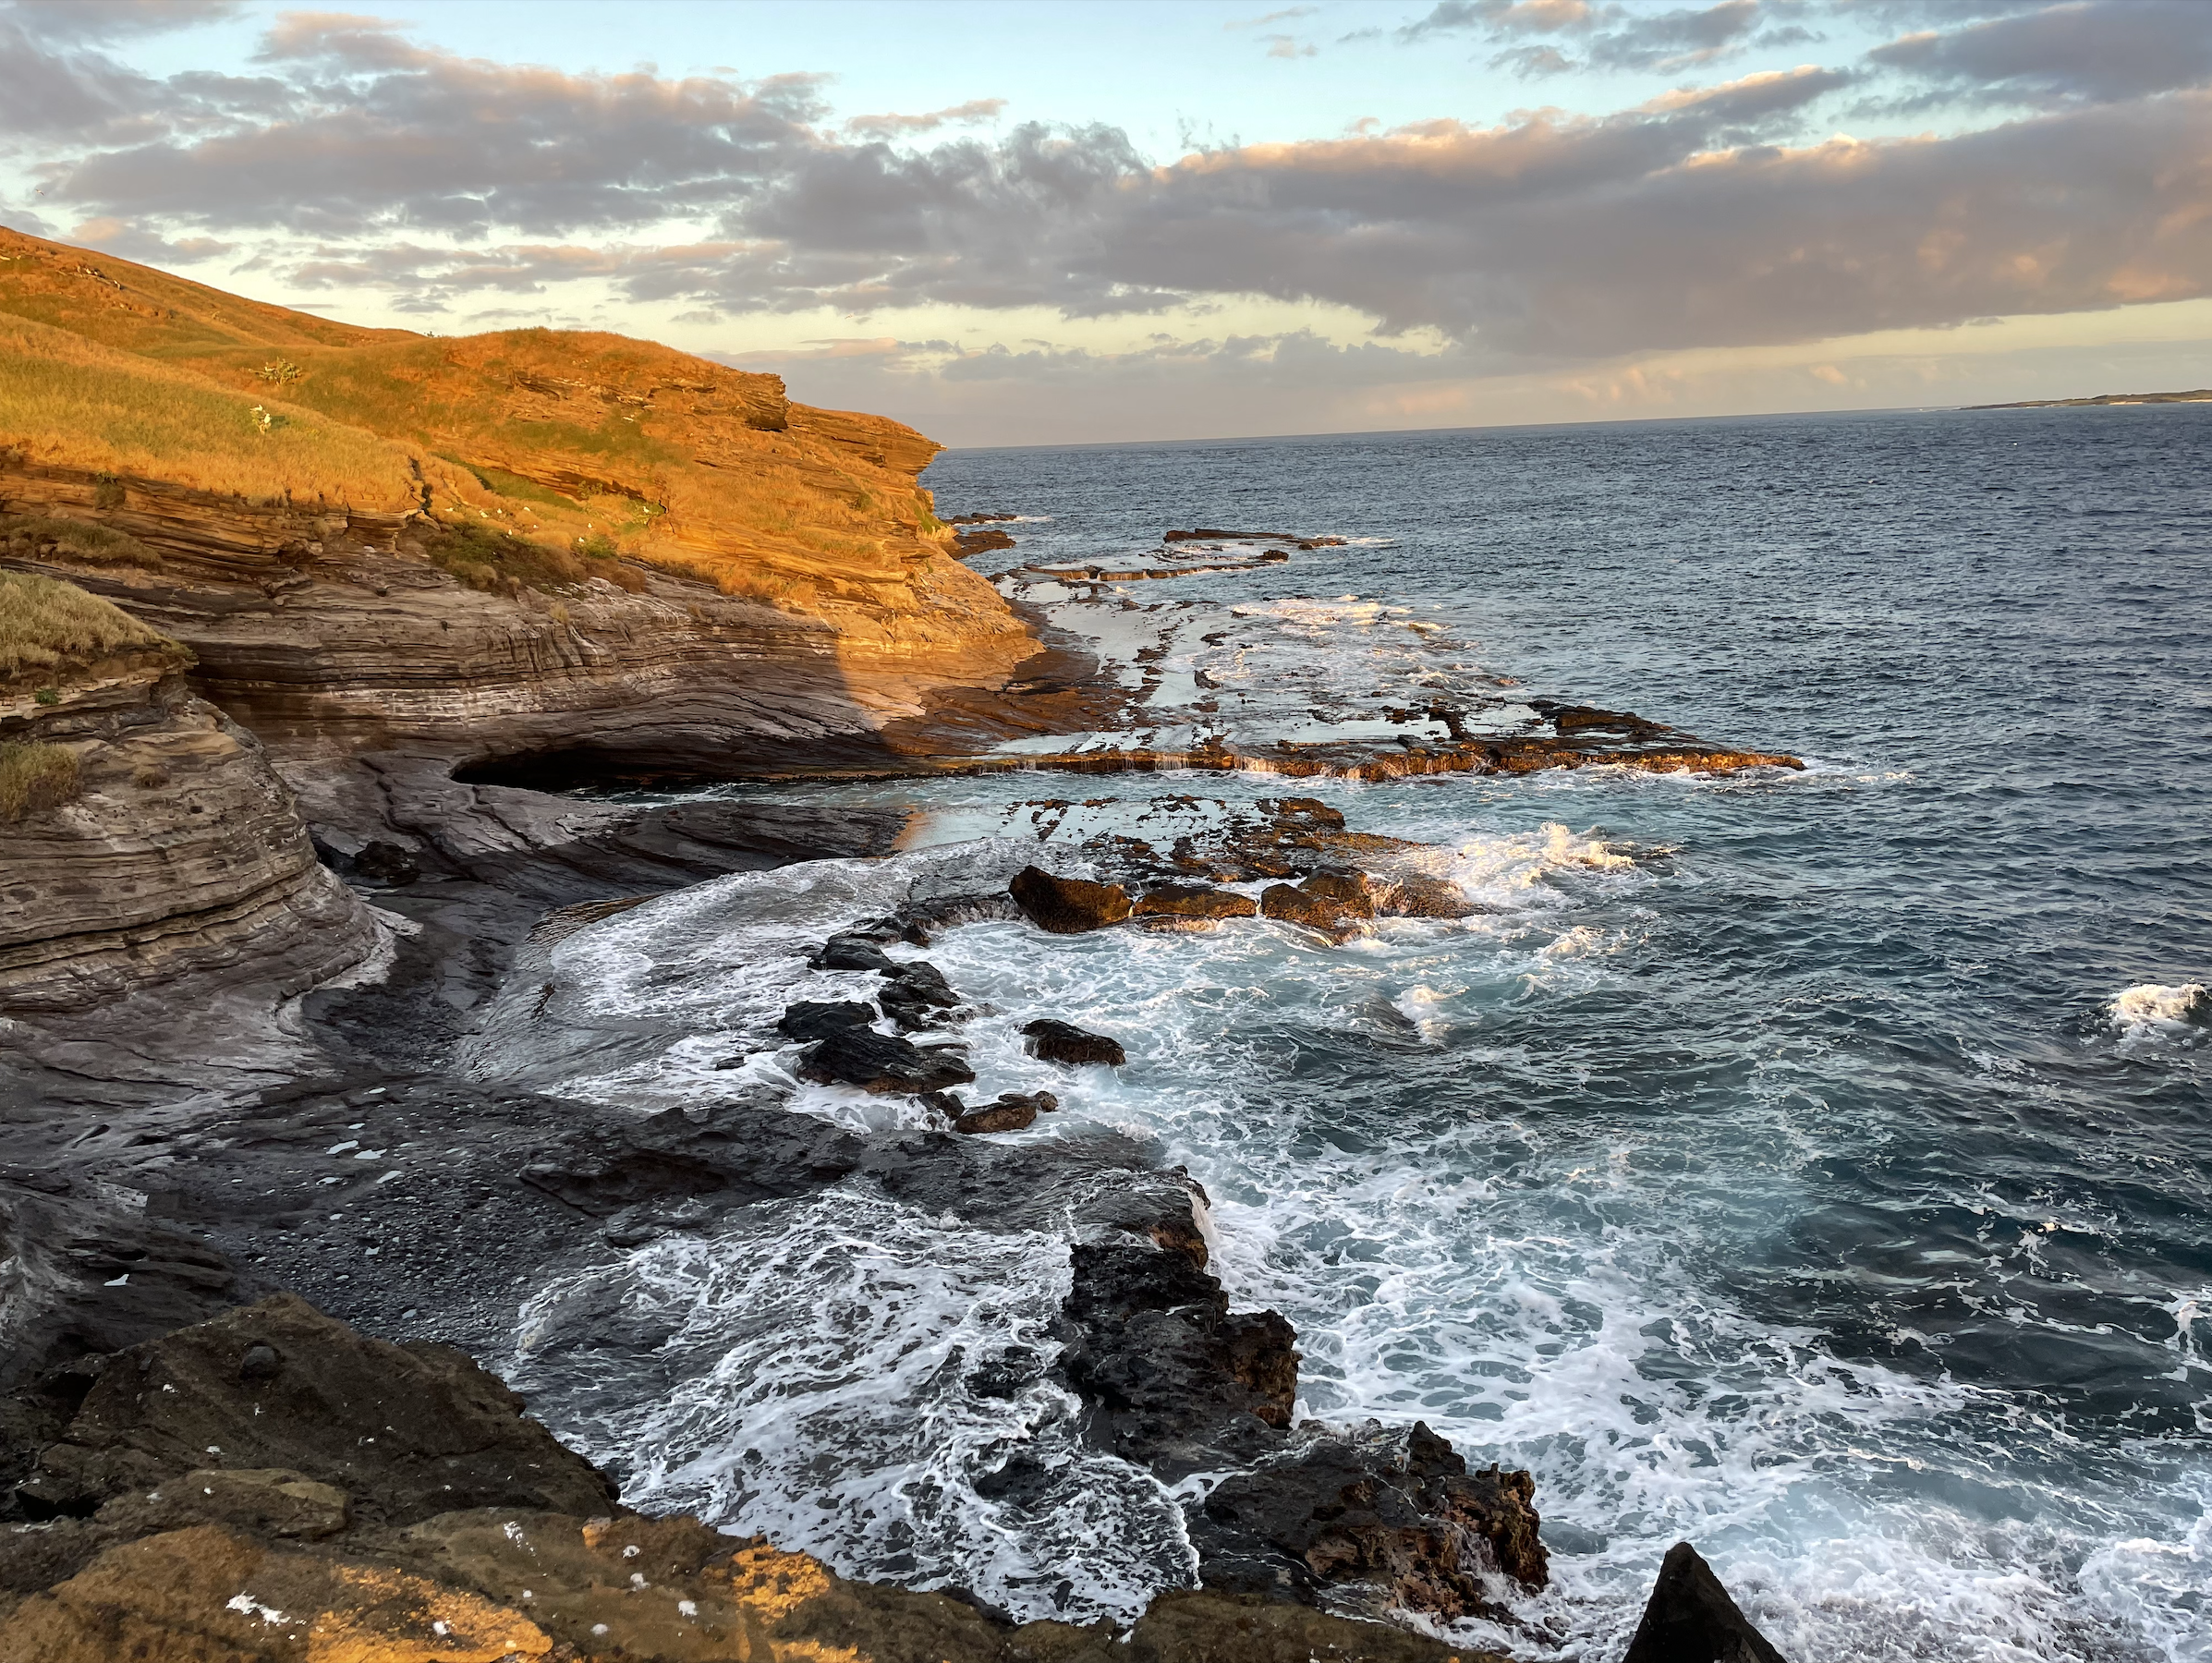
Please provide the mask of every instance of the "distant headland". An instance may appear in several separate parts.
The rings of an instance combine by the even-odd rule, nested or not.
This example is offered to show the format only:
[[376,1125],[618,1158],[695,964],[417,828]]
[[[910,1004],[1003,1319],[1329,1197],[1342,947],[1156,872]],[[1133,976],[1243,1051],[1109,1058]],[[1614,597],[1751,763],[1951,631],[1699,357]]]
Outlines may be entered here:
[[2082,397],[2033,401],[2019,401],[1963,407],[1970,409],[2040,408],[2212,402],[2212,388],[2188,391],[2148,393],[2110,394]]

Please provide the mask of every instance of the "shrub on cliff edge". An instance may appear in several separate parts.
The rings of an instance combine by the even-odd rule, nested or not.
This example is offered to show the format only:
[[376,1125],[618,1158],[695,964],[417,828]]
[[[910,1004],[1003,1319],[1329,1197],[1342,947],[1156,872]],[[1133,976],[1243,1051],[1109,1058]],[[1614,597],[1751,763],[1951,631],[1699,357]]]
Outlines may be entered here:
[[28,743],[0,743],[0,823],[14,823],[28,815],[63,805],[77,796],[79,786],[79,760],[74,752],[61,746],[31,742]]

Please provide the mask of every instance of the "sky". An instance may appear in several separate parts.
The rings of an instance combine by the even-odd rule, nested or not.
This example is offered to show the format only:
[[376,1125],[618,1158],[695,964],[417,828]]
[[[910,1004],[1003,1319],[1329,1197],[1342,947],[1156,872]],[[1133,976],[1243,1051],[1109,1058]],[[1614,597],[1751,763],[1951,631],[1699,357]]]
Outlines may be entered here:
[[1059,443],[1975,403],[2212,385],[2212,0],[1323,0],[1291,6],[1201,0],[435,0],[358,14],[210,0],[0,0],[0,224],[150,263],[223,288],[350,321],[451,334],[541,324],[642,335],[785,379],[796,399],[893,415],[955,445]]

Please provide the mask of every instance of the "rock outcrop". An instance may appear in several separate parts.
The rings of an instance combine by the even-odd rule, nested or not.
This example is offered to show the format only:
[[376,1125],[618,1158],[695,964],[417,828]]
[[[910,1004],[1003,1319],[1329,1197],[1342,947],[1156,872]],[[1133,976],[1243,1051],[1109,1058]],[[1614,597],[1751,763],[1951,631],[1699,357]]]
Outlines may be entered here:
[[1741,1612],[1708,1564],[1688,1542],[1681,1542],[1669,1549],[1623,1663],[1785,1663],[1781,1656]]
[[0,746],[44,748],[68,757],[73,783],[66,800],[25,804],[0,839],[0,1014],[86,1014],[149,987],[189,984],[183,1001],[249,984],[288,997],[358,963],[373,949],[378,933],[359,901],[319,863],[291,794],[252,736],[188,688],[176,653],[149,648],[122,657],[44,668],[0,686]]
[[10,1656],[62,1663],[159,1656],[175,1663],[321,1663],[344,1657],[447,1663],[561,1657],[589,1663],[643,1657],[728,1663],[840,1657],[868,1663],[1266,1663],[1289,1655],[1347,1663],[1479,1663],[1479,1655],[1400,1630],[1209,1591],[1166,1594],[1125,1633],[1109,1624],[1009,1623],[955,1597],[845,1581],[811,1558],[720,1534],[689,1518],[645,1518],[615,1503],[606,1478],[521,1413],[520,1400],[458,1351],[369,1340],[292,1296],[279,1296],[110,1355],[30,1392],[30,1415],[1,1420],[12,1445],[41,1444],[30,1475],[0,1506],[0,1626]]

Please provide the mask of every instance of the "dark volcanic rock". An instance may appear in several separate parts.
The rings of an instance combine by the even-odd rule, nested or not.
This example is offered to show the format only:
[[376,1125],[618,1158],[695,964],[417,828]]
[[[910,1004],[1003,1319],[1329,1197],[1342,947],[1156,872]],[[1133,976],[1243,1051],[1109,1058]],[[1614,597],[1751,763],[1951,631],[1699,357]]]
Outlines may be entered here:
[[[608,1511],[615,1498],[610,1480],[521,1414],[522,1400],[456,1349],[430,1344],[394,1345],[361,1335],[285,1293],[110,1357],[59,1441],[45,1451],[19,1494],[30,1511],[81,1517],[204,1468],[283,1470],[345,1493],[359,1514],[376,1523],[400,1526],[462,1507],[547,1508],[581,1513]],[[273,1371],[260,1353],[274,1353]]]
[[957,1007],[960,999],[936,966],[923,960],[898,966],[885,980],[879,997],[885,1012],[905,1028],[928,1025],[941,1012]]
[[1053,1019],[1039,1019],[1025,1026],[1022,1031],[1029,1041],[1028,1050],[1042,1060],[1074,1065],[1096,1062],[1118,1067],[1126,1062],[1125,1050],[1118,1041]]
[[1623,1663],[1784,1663],[1781,1654],[1745,1619],[1708,1565],[1688,1542],[1682,1542],[1668,1551],[1644,1613]]
[[1267,917],[1310,928],[1340,941],[1354,933],[1359,921],[1374,917],[1377,910],[1365,874],[1324,872],[1311,875],[1297,885],[1275,883],[1262,892],[1258,910]]
[[897,967],[874,941],[864,935],[853,933],[833,936],[809,962],[815,969],[869,971],[892,974]]
[[820,1041],[808,1055],[800,1070],[802,1076],[823,1083],[854,1085],[871,1092],[929,1093],[972,1081],[976,1075],[965,1062],[943,1048],[921,1049],[905,1040],[863,1029],[845,1029]]
[[1382,916],[1408,917],[1452,919],[1470,916],[1477,910],[1454,883],[1423,873],[1402,873],[1380,880],[1372,886],[1378,913]]
[[1206,885],[1160,884],[1147,891],[1133,905],[1132,916],[1158,926],[1198,928],[1221,919],[1256,916],[1258,904],[1248,896]]
[[1358,1588],[1374,1608],[1421,1611],[1447,1621],[1497,1612],[1482,1584],[1483,1570],[1498,1571],[1531,1590],[1545,1586],[1548,1572],[1528,1474],[1490,1468],[1472,1474],[1449,1443],[1417,1422],[1403,1442],[1324,1437],[1299,1451],[1294,1457],[1226,1480],[1211,1493],[1193,1528],[1206,1585],[1245,1592],[1334,1590],[1338,1602]]
[[592,1219],[606,1219],[640,1207],[672,1206],[705,1197],[720,1208],[808,1194],[858,1169],[865,1150],[861,1140],[811,1117],[745,1104],[724,1104],[709,1109],[696,1119],[676,1109],[625,1125],[595,1126],[542,1153],[519,1173],[523,1183]]
[[1027,868],[1011,881],[1008,892],[1031,920],[1049,932],[1065,934],[1081,933],[1120,923],[1131,916],[1131,899],[1121,886],[1058,877],[1033,866]]
[[956,552],[963,556],[1015,547],[1015,540],[1003,531],[993,528],[964,529],[955,534]]
[[1061,1366],[1093,1409],[1093,1435],[1105,1448],[1173,1479],[1228,1459],[1247,1459],[1269,1448],[1273,1429],[1286,1426],[1295,1397],[1294,1334],[1276,1312],[1232,1315],[1219,1281],[1204,1268],[1202,1244],[1194,1252],[1124,1239],[1077,1244],[1071,1252],[1075,1278],[1062,1313],[1076,1337],[1063,1354]]
[[869,1027],[879,1014],[874,1006],[859,1001],[807,1001],[796,1002],[787,1007],[778,1024],[778,1031],[791,1040],[817,1040],[847,1029]]
[[964,1134],[983,1134],[1024,1129],[1033,1123],[1039,1112],[1057,1110],[1058,1100],[1051,1093],[1040,1092],[1032,1094],[1004,1093],[993,1102],[956,1113],[953,1130]]

